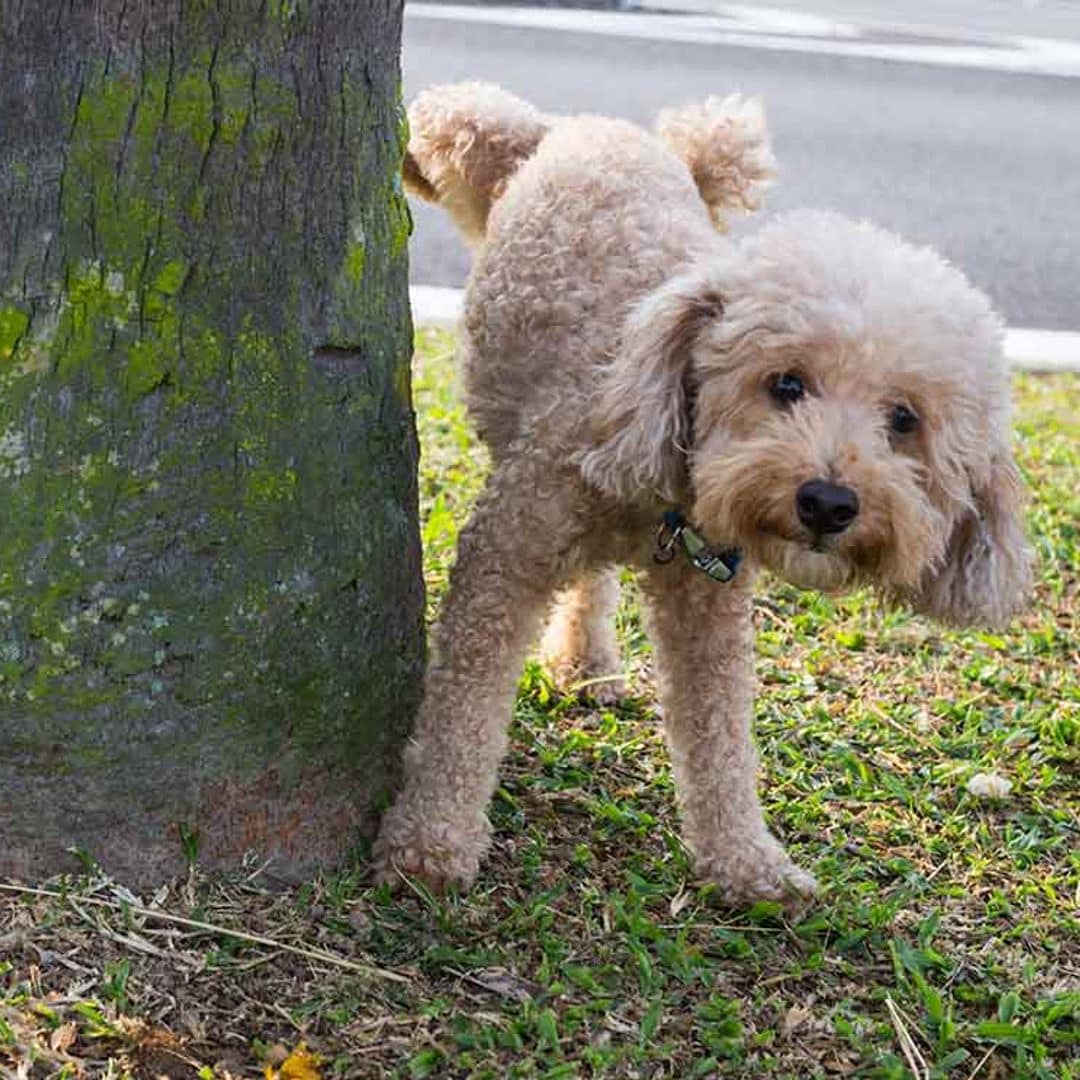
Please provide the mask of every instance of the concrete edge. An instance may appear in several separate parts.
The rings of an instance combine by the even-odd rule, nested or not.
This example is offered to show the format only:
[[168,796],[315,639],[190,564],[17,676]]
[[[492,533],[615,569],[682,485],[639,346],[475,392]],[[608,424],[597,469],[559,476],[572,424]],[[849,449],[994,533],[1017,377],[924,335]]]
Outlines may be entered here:
[[[1080,372],[1080,333],[1030,328],[1012,327],[1005,331],[1005,352],[1014,370],[1038,373]],[[412,285],[410,292],[414,323],[419,327],[453,327],[459,319],[462,311],[463,290],[449,287]]]

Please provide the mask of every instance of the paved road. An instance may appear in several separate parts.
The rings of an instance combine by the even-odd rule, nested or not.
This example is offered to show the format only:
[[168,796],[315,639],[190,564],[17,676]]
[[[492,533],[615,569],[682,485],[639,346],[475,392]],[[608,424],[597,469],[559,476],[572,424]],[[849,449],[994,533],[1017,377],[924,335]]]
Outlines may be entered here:
[[[1021,35],[1073,41],[1080,40],[1080,0],[769,0],[768,4],[741,5],[760,11],[765,7],[821,18],[848,20],[863,26],[883,25],[917,31],[924,27],[955,36],[970,38],[985,35]],[[666,11],[728,12],[738,4],[729,0],[595,0],[610,7]],[[472,0],[482,5],[491,0]],[[561,6],[564,0],[553,0]]]
[[[736,90],[763,96],[771,118],[782,176],[769,201],[769,211],[801,206],[830,207],[886,225],[915,240],[934,244],[988,291],[1012,325],[1080,331],[1080,80],[727,46],[647,41],[406,17],[403,58],[406,97],[429,84],[469,78],[494,79],[549,111],[598,111],[647,122],[665,104]],[[442,214],[422,205],[415,210],[412,281],[432,285],[461,285],[468,271],[468,255]]]

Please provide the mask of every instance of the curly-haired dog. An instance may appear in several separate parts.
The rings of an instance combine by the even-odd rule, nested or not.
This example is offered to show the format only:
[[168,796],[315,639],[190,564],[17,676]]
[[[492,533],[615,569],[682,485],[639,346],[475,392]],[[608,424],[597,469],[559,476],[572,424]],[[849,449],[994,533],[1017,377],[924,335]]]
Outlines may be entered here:
[[751,589],[759,566],[807,588],[837,590],[870,583],[886,598],[953,623],[1000,623],[1019,607],[1030,581],[1029,552],[1018,516],[1022,488],[1009,446],[1009,398],[999,322],[985,297],[934,253],[830,213],[792,213],[737,244],[713,228],[730,208],[751,206],[770,159],[759,109],[736,99],[666,113],[655,137],[628,123],[595,117],[549,118],[495,87],[469,84],[426,92],[413,106],[407,181],[422,194],[446,205],[477,245],[459,345],[469,409],[494,461],[487,488],[461,537],[450,589],[436,632],[424,703],[405,757],[405,787],[384,821],[375,856],[380,878],[413,873],[435,887],[473,881],[491,835],[485,808],[496,782],[516,679],[556,591],[563,590],[546,638],[560,668],[584,677],[610,675],[620,666],[610,620],[617,593],[612,567],[627,564],[640,571],[656,657],[663,716],[689,844],[699,869],[731,904],[806,896],[815,886],[767,829],[756,793],[752,717]]

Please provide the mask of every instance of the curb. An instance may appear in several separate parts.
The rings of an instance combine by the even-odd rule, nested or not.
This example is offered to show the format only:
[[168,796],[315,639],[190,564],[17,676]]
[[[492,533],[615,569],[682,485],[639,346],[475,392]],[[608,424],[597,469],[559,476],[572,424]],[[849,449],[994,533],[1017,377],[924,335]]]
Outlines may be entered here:
[[[1005,332],[1005,353],[1014,370],[1035,373],[1080,372],[1080,333],[1027,328],[1008,328]],[[455,325],[462,312],[463,290],[449,287],[414,285],[409,288],[414,322],[416,326],[451,327]]]

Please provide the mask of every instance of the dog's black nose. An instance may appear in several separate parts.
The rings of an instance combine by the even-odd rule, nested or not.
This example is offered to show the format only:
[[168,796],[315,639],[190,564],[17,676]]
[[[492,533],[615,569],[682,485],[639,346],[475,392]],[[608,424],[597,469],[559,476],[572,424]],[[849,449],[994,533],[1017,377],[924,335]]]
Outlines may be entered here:
[[853,522],[859,512],[859,503],[857,493],[851,488],[816,478],[801,485],[795,496],[797,513],[802,524],[817,534],[842,532]]

